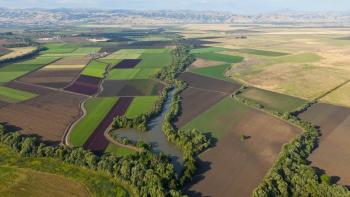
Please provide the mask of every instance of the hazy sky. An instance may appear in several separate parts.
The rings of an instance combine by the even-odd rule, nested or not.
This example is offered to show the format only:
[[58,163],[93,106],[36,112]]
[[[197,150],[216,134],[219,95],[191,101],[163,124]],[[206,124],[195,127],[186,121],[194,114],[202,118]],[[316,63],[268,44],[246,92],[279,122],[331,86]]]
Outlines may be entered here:
[[0,0],[0,7],[23,8],[39,7],[44,8],[92,8],[115,9],[172,9],[207,10],[228,11],[240,13],[259,13],[287,9],[309,11],[350,11],[350,0]]

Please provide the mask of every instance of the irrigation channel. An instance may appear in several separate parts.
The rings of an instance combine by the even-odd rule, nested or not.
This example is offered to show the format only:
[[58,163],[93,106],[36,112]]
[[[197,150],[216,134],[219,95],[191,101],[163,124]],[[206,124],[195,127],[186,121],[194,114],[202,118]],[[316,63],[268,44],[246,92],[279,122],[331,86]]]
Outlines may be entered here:
[[139,131],[135,129],[120,129],[112,131],[113,134],[116,134],[121,137],[124,137],[134,142],[141,141],[141,140],[150,144],[151,144],[152,148],[155,153],[160,153],[162,152],[170,156],[172,164],[174,165],[176,172],[180,173],[182,169],[183,157],[182,152],[178,149],[177,149],[175,145],[169,142],[162,129],[162,124],[168,111],[170,107],[172,98],[174,93],[174,90],[169,91],[161,113],[156,117],[149,121],[149,131],[143,132]]

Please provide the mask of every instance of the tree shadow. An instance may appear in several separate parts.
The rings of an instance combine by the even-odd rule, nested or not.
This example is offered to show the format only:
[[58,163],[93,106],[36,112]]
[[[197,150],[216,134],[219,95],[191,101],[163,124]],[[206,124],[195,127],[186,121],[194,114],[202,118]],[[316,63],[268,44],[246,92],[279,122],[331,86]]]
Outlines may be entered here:
[[[313,170],[314,168],[316,174],[319,176],[323,175],[327,175],[325,170],[322,169],[317,167],[313,167]],[[333,184],[337,184],[341,178],[338,176],[330,176],[330,183]],[[349,189],[349,186],[345,186],[348,187]]]
[[187,195],[193,197],[202,197],[203,195],[202,193],[195,191],[191,190],[192,185],[193,186],[204,179],[205,178],[204,173],[210,170],[211,168],[211,162],[207,161],[204,161],[200,159],[198,161],[198,166],[195,174],[192,179],[190,183],[186,184],[184,188],[183,187],[183,192]]

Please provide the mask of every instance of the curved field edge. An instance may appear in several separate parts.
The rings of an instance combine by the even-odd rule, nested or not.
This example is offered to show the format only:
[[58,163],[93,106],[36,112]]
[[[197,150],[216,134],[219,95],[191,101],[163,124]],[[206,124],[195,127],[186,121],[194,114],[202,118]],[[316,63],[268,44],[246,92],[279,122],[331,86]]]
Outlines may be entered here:
[[[129,192],[129,186],[126,185],[111,178],[107,175],[101,172],[94,172],[94,171],[64,163],[56,159],[48,158],[44,158],[24,157],[9,147],[5,145],[1,144],[0,147],[1,159],[0,164],[0,168],[4,167],[8,167],[24,169],[28,169],[40,172],[52,174],[52,176],[59,176],[64,177],[69,181],[75,181],[80,183],[84,185],[92,196],[130,196],[132,193]],[[5,184],[4,182],[1,184]]]

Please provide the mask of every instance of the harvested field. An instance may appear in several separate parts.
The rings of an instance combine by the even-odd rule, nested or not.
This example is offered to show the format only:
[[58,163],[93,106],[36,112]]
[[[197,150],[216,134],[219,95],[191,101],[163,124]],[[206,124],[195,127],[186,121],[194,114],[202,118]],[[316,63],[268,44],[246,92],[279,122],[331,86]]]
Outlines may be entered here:
[[350,127],[350,109],[348,108],[328,104],[320,103],[315,105],[299,116],[302,119],[308,121],[320,127],[321,135],[318,148],[313,151],[309,158],[312,166],[319,168],[325,171],[326,174],[333,177],[332,179],[339,184],[350,186],[350,173],[348,169],[350,164],[349,141],[350,135],[349,131]]
[[119,98],[117,102],[114,106],[97,128],[84,145],[84,148],[91,150],[95,152],[103,152],[107,147],[109,143],[105,136],[104,137],[104,133],[112,123],[114,118],[115,117],[124,115],[127,110],[133,99],[133,97],[121,97],[123,98]]
[[21,47],[19,48],[11,48],[12,51],[9,53],[5,54],[0,57],[0,60],[8,59],[18,57],[18,56],[22,56],[32,52],[37,49],[35,48],[37,47]]
[[274,57],[289,55],[288,53],[279,52],[271,51],[262,50],[254,49],[243,48],[241,49],[234,49],[233,51],[255,55],[265,56]]
[[69,91],[87,95],[94,95],[98,93],[99,89],[99,84],[100,84],[102,80],[101,78],[88,76],[80,75],[69,87],[65,88],[65,89]]
[[19,79],[19,80],[24,82],[29,83],[45,86],[53,88],[63,88],[70,84],[79,74],[81,72],[82,68],[74,69],[48,69],[44,68],[29,74]]
[[40,93],[40,96],[30,100],[20,103],[7,105],[0,110],[0,120],[10,125],[15,125],[22,134],[35,135],[42,138],[43,141],[47,141],[51,143],[57,143],[61,141],[62,136],[67,128],[81,113],[80,104],[85,98],[85,97],[62,92],[60,91],[55,91],[26,84],[25,86],[18,82],[14,82],[8,86],[11,86],[26,91],[30,90],[31,92]]
[[221,92],[227,94],[233,93],[236,90],[240,88],[240,85],[236,83],[232,83],[225,81],[212,78],[192,73],[187,72],[183,73],[179,76],[179,80],[183,80],[188,83],[190,87],[202,89],[209,91],[217,92]]
[[[273,164],[279,153],[283,144],[287,143],[297,135],[301,130],[279,119],[262,112],[249,107],[238,102],[231,98],[227,97],[204,113],[203,113],[184,127],[188,129],[196,128],[205,133],[208,132],[218,139],[216,146],[201,154],[198,171],[191,184],[186,187],[185,191],[191,196],[211,196],[230,197],[233,193],[236,196],[250,196],[253,190],[261,181]],[[243,141],[239,138],[243,134],[249,138]]]
[[176,123],[176,126],[179,128],[183,127],[186,124],[202,113],[209,109],[210,107],[214,105],[226,96],[226,94],[207,91],[189,87],[189,88],[185,89],[181,94],[182,101],[181,108],[181,114]]
[[134,68],[137,64],[141,62],[141,60],[139,59],[125,59],[123,60],[112,68],[119,68],[117,69],[126,68]]
[[159,95],[159,94],[164,87],[164,85],[154,80],[146,80],[148,79],[140,80],[142,79],[138,80],[134,79],[136,80],[108,80],[104,81],[103,86],[103,90],[99,95],[100,97],[121,96],[148,96]]
[[191,64],[191,67],[194,68],[199,68],[208,67],[220,65],[225,64],[225,62],[220,61],[216,61],[208,60],[200,58],[197,58],[196,61]]

